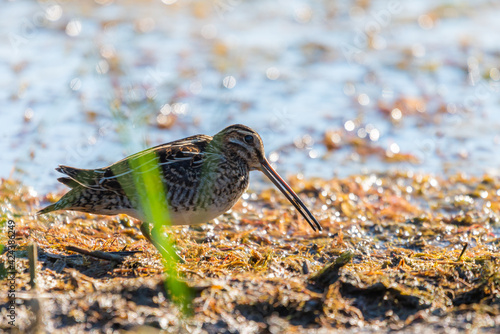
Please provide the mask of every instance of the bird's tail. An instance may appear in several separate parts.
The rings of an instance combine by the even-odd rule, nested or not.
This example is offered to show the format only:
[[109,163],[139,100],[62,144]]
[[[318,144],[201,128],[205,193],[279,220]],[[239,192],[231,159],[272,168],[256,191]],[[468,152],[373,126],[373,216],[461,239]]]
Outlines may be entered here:
[[48,213],[54,211],[59,210],[58,206],[58,202],[55,203],[50,205],[37,212],[37,215],[40,215]]
[[58,201],[42,209],[37,212],[37,215],[45,214],[50,212],[59,210],[66,209],[72,206],[74,200],[75,194],[75,189],[72,189],[67,193]]
[[37,215],[45,214],[53,211],[65,209],[70,209],[75,204],[82,189],[90,186],[86,183],[93,184],[99,181],[98,177],[102,175],[94,170],[89,170],[60,165],[56,170],[68,176],[69,177],[62,177],[57,180],[72,189],[67,193],[57,202],[50,205],[37,212]]

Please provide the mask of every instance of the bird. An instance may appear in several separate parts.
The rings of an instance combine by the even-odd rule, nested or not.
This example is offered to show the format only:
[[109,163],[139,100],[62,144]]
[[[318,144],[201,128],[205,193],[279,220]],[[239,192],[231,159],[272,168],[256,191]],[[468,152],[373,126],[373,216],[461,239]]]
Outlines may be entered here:
[[[130,188],[134,181],[133,173],[142,173],[137,163],[140,159],[152,154],[160,172],[160,175],[171,225],[192,225],[208,222],[231,209],[248,187],[250,171],[258,170],[264,173],[284,195],[315,231],[322,231],[322,227],[295,192],[271,166],[265,156],[262,138],[256,131],[245,125],[235,124],[225,128],[213,136],[200,134],[153,147],[127,157],[107,167],[95,169],[83,169],[60,165],[56,170],[65,175],[57,180],[72,189],[56,202],[37,212],[39,215],[58,210],[70,210],[103,215],[126,214],[143,222],[148,218],[141,206],[140,194],[131,192]],[[154,244],[148,227],[143,223],[141,230],[148,240]]]

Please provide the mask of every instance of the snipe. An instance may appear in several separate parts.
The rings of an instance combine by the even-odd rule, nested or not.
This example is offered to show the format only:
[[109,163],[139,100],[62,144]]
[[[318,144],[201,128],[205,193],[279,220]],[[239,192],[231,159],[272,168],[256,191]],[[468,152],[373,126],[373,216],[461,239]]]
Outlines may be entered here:
[[72,210],[105,215],[114,215],[122,213],[144,221],[145,215],[141,208],[139,195],[132,195],[125,189],[133,181],[131,176],[134,172],[134,161],[144,155],[154,153],[164,187],[172,225],[197,224],[207,222],[229,210],[246,190],[249,182],[249,171],[260,170],[268,177],[302,215],[313,229],[321,231],[322,227],[295,193],[270,165],[265,157],[262,140],[258,133],[245,125],[231,125],[212,137],[205,135],[198,135],[157,146],[130,156],[107,167],[98,169],[80,169],[61,165],[56,170],[67,175],[57,180],[72,188],[59,201],[39,211],[40,215],[56,210]]

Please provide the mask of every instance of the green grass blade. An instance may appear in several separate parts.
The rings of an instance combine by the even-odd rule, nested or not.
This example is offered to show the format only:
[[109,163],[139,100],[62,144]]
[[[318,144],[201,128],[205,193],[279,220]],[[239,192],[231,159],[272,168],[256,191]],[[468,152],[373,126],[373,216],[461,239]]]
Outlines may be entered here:
[[155,243],[162,246],[158,250],[162,256],[164,268],[167,277],[165,283],[166,290],[169,291],[173,301],[186,313],[189,309],[193,295],[192,290],[182,281],[178,279],[177,264],[177,257],[172,243],[169,238],[158,232],[164,224],[170,227],[171,223],[167,204],[166,191],[158,162],[158,158],[154,152],[150,152],[130,159],[129,166],[132,171],[133,182],[130,182],[129,176],[119,182],[123,185],[129,185],[123,187],[127,195],[131,199],[138,199],[139,205],[147,222],[154,225],[151,237]]

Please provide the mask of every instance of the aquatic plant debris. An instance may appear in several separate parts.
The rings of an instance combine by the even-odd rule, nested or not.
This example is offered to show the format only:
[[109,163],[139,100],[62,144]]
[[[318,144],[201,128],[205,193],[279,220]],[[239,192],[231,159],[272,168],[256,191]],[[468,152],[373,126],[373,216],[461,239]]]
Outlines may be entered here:
[[[39,198],[27,187],[12,179],[2,179],[0,186],[2,225],[1,244],[6,244],[6,220],[15,221],[17,249],[16,308],[18,329],[25,332],[40,322],[46,331],[94,331],[162,329],[172,332],[186,332],[195,327],[207,333],[234,332],[314,332],[320,329],[330,330],[380,332],[402,330],[406,332],[464,330],[479,330],[494,333],[500,325],[500,235],[499,231],[500,180],[488,176],[468,177],[458,174],[443,180],[431,175],[409,173],[358,175],[341,179],[322,180],[292,177],[290,184],[308,204],[324,228],[323,233],[311,233],[308,224],[286,202],[274,188],[255,193],[251,191],[230,211],[212,223],[188,227],[174,227],[162,230],[173,241],[175,251],[182,260],[176,265],[179,276],[195,293],[191,316],[184,316],[171,300],[165,289],[161,254],[140,234],[140,223],[125,216],[106,217],[74,212],[51,213],[45,217],[33,216],[37,209],[61,195],[54,193]],[[39,313],[33,308],[35,296],[31,290],[27,248],[32,242],[38,245],[37,299],[41,306]],[[90,252],[117,254],[122,261],[100,258],[70,251],[71,247]],[[8,301],[6,294],[0,296],[0,311],[5,312]],[[6,319],[1,317],[0,328],[9,329]],[[2,275],[2,290],[9,284]],[[1,255],[2,264],[6,261],[6,253]]]

